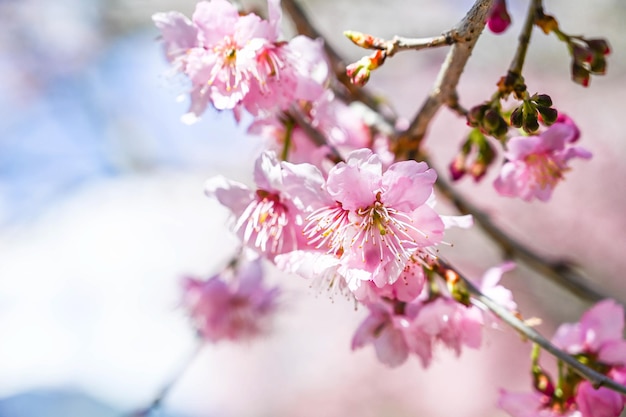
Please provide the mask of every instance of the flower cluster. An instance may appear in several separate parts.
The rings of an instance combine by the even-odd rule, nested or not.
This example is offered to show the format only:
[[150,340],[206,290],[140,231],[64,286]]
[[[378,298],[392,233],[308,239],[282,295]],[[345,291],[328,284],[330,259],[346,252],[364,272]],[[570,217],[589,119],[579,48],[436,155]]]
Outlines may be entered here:
[[320,43],[302,36],[297,37],[288,42],[279,40],[279,27],[281,16],[279,0],[269,0],[268,5],[269,20],[264,20],[254,14],[241,15],[235,6],[225,0],[212,0],[199,2],[191,19],[178,12],[157,13],[152,18],[161,31],[166,57],[174,65],[175,69],[185,74],[191,82],[191,99],[190,116],[200,116],[210,102],[217,109],[232,109],[239,112],[243,108],[255,115],[284,110],[297,100],[313,100],[322,94],[326,68]]
[[243,260],[233,264],[223,272],[212,277],[207,280],[201,280],[191,277],[185,277],[182,282],[183,288],[183,296],[182,305],[189,315],[201,338],[208,341],[215,342],[222,340],[237,340],[248,339],[258,335],[265,330],[267,318],[273,314],[277,307],[278,288],[266,288],[263,284],[263,274],[260,259],[252,261]]
[[[434,187],[438,174],[424,162],[400,159],[416,156],[422,149],[402,149],[415,141],[403,137],[402,123],[371,110],[363,110],[346,98],[347,89],[335,87],[321,41],[301,36],[282,41],[279,29],[281,18],[280,0],[268,0],[268,19],[242,13],[226,0],[211,0],[198,3],[191,19],[178,12],[158,13],[152,17],[161,34],[167,60],[189,80],[191,104],[187,120],[201,116],[208,106],[233,112],[238,121],[244,111],[253,117],[248,132],[269,141],[255,163],[252,186],[219,176],[206,181],[205,193],[233,212],[233,228],[245,249],[255,253],[255,261],[235,260],[221,273],[205,281],[186,277],[182,302],[202,339],[211,341],[247,339],[264,332],[268,317],[277,309],[278,289],[263,286],[261,260],[266,260],[317,285],[351,298],[368,313],[352,338],[352,349],[372,345],[381,363],[396,367],[415,355],[426,368],[432,362],[436,346],[443,345],[459,355],[463,347],[477,348],[481,345],[482,328],[497,322],[482,303],[493,307],[485,297],[470,297],[471,284],[438,257],[437,246],[442,244],[447,227],[470,227],[472,216],[442,216],[435,209]],[[575,145],[580,133],[573,121],[555,110],[548,95],[529,95],[521,72],[511,70],[492,99],[467,111],[468,124],[474,128],[449,168],[454,180],[467,174],[479,181],[498,156],[487,135],[499,140],[504,150],[504,163],[494,185],[499,195],[547,201],[574,158],[590,159],[591,153]],[[624,407],[624,397],[604,388],[596,389],[568,369],[555,385],[538,364],[534,362],[535,392],[530,394],[501,393],[500,407],[517,417],[553,416],[616,417]],[[585,314],[580,323],[561,326],[553,341],[559,348],[619,382],[626,382],[626,343],[622,338],[624,324],[622,307],[606,300]],[[350,31],[346,35],[359,46],[376,49],[375,53],[346,68],[348,78],[358,85],[365,84],[373,71],[396,52],[387,54],[380,39]],[[487,271],[479,291],[519,317],[511,292],[499,284],[502,274],[514,267],[510,262]],[[605,42],[586,40],[585,71],[602,72],[609,49]],[[504,0],[495,0],[485,24],[495,33],[503,32],[511,22]],[[523,103],[508,116],[500,101],[512,94]],[[512,127],[521,128],[531,136],[508,137]],[[446,35],[445,44],[459,40]],[[534,23],[540,25],[539,9]]]
[[571,145],[578,140],[580,133],[577,127],[572,120],[564,115],[560,115],[556,122],[538,135],[513,137],[507,141],[507,150],[504,154],[506,161],[494,183],[494,187],[500,195],[510,197],[519,197],[526,201],[530,201],[536,198],[542,201],[548,201],[556,184],[564,178],[564,174],[569,168],[568,164],[571,159],[576,158],[588,159],[592,156],[590,152],[581,147]]
[[[607,388],[594,388],[590,382],[582,379],[572,371],[568,370],[560,375],[555,387],[549,376],[536,364],[533,371],[536,381],[534,393],[512,393],[502,390],[498,406],[515,417],[554,417],[558,416],[579,417],[616,417],[620,415],[626,402],[626,397]],[[582,362],[622,384],[626,381],[626,342],[623,338],[624,324],[624,308],[611,300],[604,300],[594,306],[584,314],[579,323],[567,323],[560,326],[553,339],[554,345],[574,356]]]

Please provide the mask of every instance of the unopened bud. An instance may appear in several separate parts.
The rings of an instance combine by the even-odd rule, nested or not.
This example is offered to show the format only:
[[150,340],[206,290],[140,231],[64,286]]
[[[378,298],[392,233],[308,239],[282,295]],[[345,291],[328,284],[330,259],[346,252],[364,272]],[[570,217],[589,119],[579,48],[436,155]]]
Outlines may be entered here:
[[604,39],[599,38],[597,39],[586,39],[585,41],[590,49],[597,54],[605,55],[609,55],[611,51],[608,42]]
[[371,72],[365,63],[365,66],[363,61],[366,58],[364,58],[352,64],[351,64],[346,67],[346,73],[352,83],[359,86],[364,86],[367,82],[369,80]]
[[580,64],[573,60],[571,68],[572,80],[576,83],[586,87],[589,85],[590,77],[590,72]]
[[593,54],[592,50],[585,45],[580,45],[582,44],[574,43],[572,50],[572,56],[575,61],[580,64],[586,63],[590,63],[593,59]]
[[532,98],[531,96],[531,101],[534,101],[537,105],[547,107],[551,107],[553,103],[550,96],[546,94],[535,94]]
[[522,128],[528,133],[532,133],[538,130],[539,129],[538,116],[536,111],[532,112],[527,112],[524,116],[524,122]]
[[523,124],[523,105],[518,107],[511,113],[510,120],[511,125],[517,128],[521,128]]
[[543,123],[548,126],[552,125],[557,119],[558,115],[558,111],[556,109],[548,107],[540,106],[538,104],[537,109],[541,116]]
[[466,159],[463,154],[458,154],[453,161],[449,164],[449,170],[452,180],[456,181],[463,177],[465,173],[465,163]]
[[591,62],[590,67],[591,72],[598,75],[604,75],[606,72],[606,66],[607,68],[606,61],[604,55],[596,54]]
[[373,47],[377,39],[370,35],[355,31],[344,31],[344,35],[355,44],[363,48],[369,49]]
[[486,111],[489,107],[484,104],[472,107],[468,112],[467,117],[467,124],[473,127],[477,127],[481,125]]
[[553,16],[544,14],[542,10],[536,14],[534,23],[546,34],[548,34],[559,27],[557,20]]

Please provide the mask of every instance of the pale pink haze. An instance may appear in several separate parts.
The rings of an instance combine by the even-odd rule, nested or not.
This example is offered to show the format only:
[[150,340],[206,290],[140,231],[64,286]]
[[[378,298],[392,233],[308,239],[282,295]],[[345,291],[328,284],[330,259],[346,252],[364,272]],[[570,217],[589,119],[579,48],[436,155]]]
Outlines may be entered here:
[[268,318],[274,313],[277,307],[277,299],[279,292],[277,288],[268,288],[263,285],[263,274],[260,260],[253,261],[240,261],[235,270],[229,269],[204,281],[190,277],[183,278],[183,297],[182,304],[189,315],[197,331],[202,338],[211,342],[217,342],[221,340],[236,340],[249,339],[266,331]]
[[588,159],[592,156],[590,152],[581,147],[571,145],[579,137],[579,130],[573,123],[565,122],[557,122],[538,135],[514,137],[508,140],[505,155],[506,161],[502,167],[499,175],[494,184],[495,189],[500,195],[510,197],[519,197],[526,201],[531,201],[535,198],[542,201],[549,201],[554,188],[564,177],[565,172],[570,169],[568,165],[569,161],[574,158]]

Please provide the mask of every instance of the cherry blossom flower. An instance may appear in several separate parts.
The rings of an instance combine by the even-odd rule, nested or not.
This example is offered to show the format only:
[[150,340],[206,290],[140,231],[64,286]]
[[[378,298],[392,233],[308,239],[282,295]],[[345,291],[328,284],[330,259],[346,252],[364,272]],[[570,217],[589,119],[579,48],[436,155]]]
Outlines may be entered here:
[[623,338],[624,322],[624,308],[612,300],[608,299],[600,302],[584,313],[579,322],[562,324],[557,330],[552,342],[558,347],[571,354],[591,354],[599,361],[605,364],[626,366],[626,342]]
[[357,288],[360,281],[372,281],[379,286],[395,283],[410,257],[418,250],[435,245],[441,241],[444,225],[440,217],[426,202],[431,195],[436,173],[424,163],[405,161],[393,164],[383,173],[381,160],[368,149],[362,149],[350,153],[344,162],[338,164],[330,170],[325,189],[336,203],[320,209],[309,218],[309,231],[314,223],[328,248],[328,253],[339,255],[341,264],[339,271],[353,288]]
[[316,189],[322,186],[323,178],[316,168],[308,164],[281,164],[273,152],[268,151],[261,154],[255,164],[254,177],[257,188],[253,190],[242,184],[220,176],[209,179],[205,186],[205,191],[208,196],[215,198],[232,212],[236,218],[234,229],[245,245],[253,249],[271,259],[278,254],[297,250],[302,246],[307,246],[302,232],[303,218],[301,212],[315,202],[308,198],[307,188]]
[[263,284],[263,274],[260,260],[252,261],[243,261],[232,269],[228,269],[222,273],[216,275],[205,281],[190,277],[183,279],[183,285],[184,291],[182,305],[187,311],[201,337],[209,342],[217,342],[221,340],[235,340],[248,339],[264,332],[267,319],[276,309],[279,292],[278,288],[266,288]]
[[409,329],[409,321],[405,316],[393,314],[390,306],[383,304],[375,304],[370,306],[370,315],[364,320],[355,333],[352,340],[352,349],[355,350],[371,343],[374,346],[377,357],[381,362],[389,366],[395,367],[400,365],[406,361],[409,355],[409,346],[407,341]]
[[497,406],[514,417],[582,417],[581,412],[574,406],[570,406],[564,407],[560,405],[553,405],[549,396],[537,392],[517,393],[509,392],[505,390],[501,390]]
[[578,138],[579,132],[577,127],[572,123],[555,123],[539,135],[524,137],[513,137],[507,142],[506,161],[494,183],[494,187],[500,195],[511,197],[519,197],[529,202],[535,198],[546,202],[551,196],[553,190],[557,183],[564,178],[564,173],[569,169],[568,164],[569,160],[573,158],[589,159],[593,155],[584,148],[569,145]]

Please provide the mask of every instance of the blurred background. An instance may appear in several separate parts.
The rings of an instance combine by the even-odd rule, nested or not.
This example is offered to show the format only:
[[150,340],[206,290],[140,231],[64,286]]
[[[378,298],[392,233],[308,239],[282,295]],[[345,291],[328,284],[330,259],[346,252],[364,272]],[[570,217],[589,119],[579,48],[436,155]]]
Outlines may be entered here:
[[[231,114],[210,112],[192,127],[179,122],[187,107],[184,82],[171,75],[149,16],[158,11],[179,10],[190,16],[196,2],[185,0],[56,0],[0,0],[0,265],[0,417],[90,417],[127,416],[146,406],[180,369],[195,348],[194,335],[178,306],[180,277],[186,274],[205,276],[218,271],[237,246],[225,227],[226,211],[203,196],[203,180],[218,173],[248,182],[252,163],[261,146],[259,139],[245,135],[246,120],[238,127]],[[442,349],[431,368],[424,371],[415,359],[397,369],[388,369],[377,362],[372,348],[350,353],[350,339],[366,312],[341,299],[331,301],[297,277],[274,276],[287,288],[283,310],[268,338],[245,345],[221,344],[204,348],[171,391],[158,415],[198,417],[327,416],[501,416],[494,406],[500,388],[529,390],[528,359],[530,347],[510,331],[485,330],[483,350],[464,352],[460,359]],[[626,15],[626,2],[603,0],[578,5],[563,0],[546,2],[546,12],[556,15],[564,32],[608,38],[612,47],[607,76],[593,78],[587,90],[569,81],[569,59],[564,45],[535,29],[525,73],[530,91],[550,94],[557,108],[575,119],[583,132],[581,143],[595,154],[591,162],[576,162],[548,205],[500,199],[491,188],[494,171],[479,185],[465,179],[458,186],[512,234],[547,256],[568,259],[581,267],[598,288],[617,299],[626,300],[623,272],[626,268],[626,134],[622,124],[626,79],[625,38],[619,29]],[[389,38],[396,35],[421,37],[439,34],[458,21],[473,2],[467,0],[366,2],[311,0],[303,2],[317,26],[350,61],[363,54],[340,35],[347,28]],[[399,54],[373,74],[370,89],[388,99],[401,116],[411,118],[432,85],[446,50]],[[508,66],[527,1],[510,0],[513,24],[503,36],[487,33],[481,38],[459,87],[461,102],[467,108],[488,98]],[[503,281],[513,289],[526,317],[542,317],[541,331],[549,337],[561,321],[576,321],[587,305],[521,265]],[[499,249],[475,230],[450,233],[445,254],[472,278],[501,261]],[[466,130],[465,122],[443,109],[426,140],[438,167],[445,167],[456,152]]]

